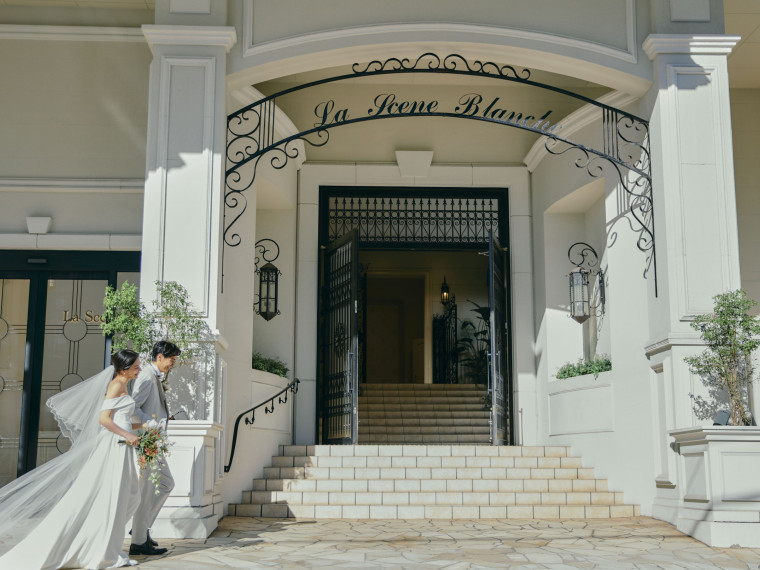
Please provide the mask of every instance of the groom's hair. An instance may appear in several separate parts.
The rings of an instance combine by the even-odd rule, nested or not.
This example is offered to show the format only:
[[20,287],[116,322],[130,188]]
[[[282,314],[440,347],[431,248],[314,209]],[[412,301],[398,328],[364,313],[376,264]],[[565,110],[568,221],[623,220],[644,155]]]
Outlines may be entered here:
[[152,350],[152,360],[155,361],[160,354],[167,358],[181,355],[181,350],[174,344],[168,341],[160,340],[155,343]]

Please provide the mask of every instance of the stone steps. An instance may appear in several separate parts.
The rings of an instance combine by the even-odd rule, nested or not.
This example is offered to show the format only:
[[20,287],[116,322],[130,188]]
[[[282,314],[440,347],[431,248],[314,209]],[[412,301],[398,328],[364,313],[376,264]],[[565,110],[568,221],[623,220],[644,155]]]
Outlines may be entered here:
[[490,440],[489,411],[483,409],[484,385],[397,384],[363,384],[358,406],[359,426],[359,444],[487,444]]
[[583,467],[581,459],[569,456],[567,447],[505,447],[462,445],[358,445],[354,446],[281,446],[281,455],[272,458],[272,466],[264,469],[264,477],[253,481],[253,490],[244,492],[242,503],[229,505],[229,515],[264,517],[417,519],[438,518],[607,518],[639,515],[638,507],[625,504],[623,494],[609,489],[606,479],[595,479],[593,469]]

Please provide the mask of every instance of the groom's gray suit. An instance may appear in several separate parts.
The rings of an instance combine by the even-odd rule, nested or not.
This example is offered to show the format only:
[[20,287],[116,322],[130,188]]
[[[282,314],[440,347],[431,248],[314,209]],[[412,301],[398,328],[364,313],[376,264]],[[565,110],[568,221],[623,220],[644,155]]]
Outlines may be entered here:
[[[159,494],[156,494],[154,484],[149,480],[147,472],[139,481],[141,502],[133,517],[132,536],[132,544],[144,544],[147,539],[147,533],[157,517],[158,513],[174,487],[174,481],[168,466],[165,461],[160,470]],[[131,391],[132,397],[135,401],[135,415],[142,424],[154,418],[157,422],[161,420],[167,421],[169,415],[164,392],[160,382],[158,370],[151,364],[143,369],[135,380]]]

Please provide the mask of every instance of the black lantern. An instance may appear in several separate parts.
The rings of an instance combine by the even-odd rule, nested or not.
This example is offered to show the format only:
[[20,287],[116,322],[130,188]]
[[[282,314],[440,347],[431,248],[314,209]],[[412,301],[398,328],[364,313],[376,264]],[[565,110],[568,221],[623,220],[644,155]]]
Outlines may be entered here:
[[571,317],[579,323],[585,322],[590,316],[589,289],[589,276],[590,272],[580,267],[576,267],[569,273],[570,313]]
[[[275,316],[280,314],[278,307],[278,278],[281,273],[277,267],[272,263],[279,255],[279,247],[276,242],[270,239],[263,239],[256,242],[256,246],[257,252],[261,255],[261,259],[257,256],[255,260],[255,265],[256,269],[255,273],[259,275],[259,285],[258,300],[254,307],[254,311],[268,321]],[[265,242],[271,242],[277,250],[273,257],[269,258],[267,256],[272,250],[266,247]],[[267,263],[259,268],[258,265],[262,258]]]
[[[605,295],[604,282],[604,272],[598,267],[599,263],[598,255],[590,244],[579,242],[572,245],[568,251],[568,259],[576,266],[570,271],[569,278],[570,316],[579,323],[585,322],[591,315],[592,309],[597,311],[597,316],[604,314]],[[592,293],[590,285],[593,277],[598,280],[598,298],[595,300],[591,298]]]
[[450,289],[448,284],[447,284],[445,276],[443,282],[441,286],[441,303],[444,307],[448,305],[451,300]]

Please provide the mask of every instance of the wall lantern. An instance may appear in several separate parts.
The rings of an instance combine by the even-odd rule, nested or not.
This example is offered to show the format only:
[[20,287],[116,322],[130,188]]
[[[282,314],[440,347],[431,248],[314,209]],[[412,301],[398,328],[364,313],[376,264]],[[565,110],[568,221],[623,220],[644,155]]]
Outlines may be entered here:
[[451,297],[449,285],[447,284],[445,276],[443,282],[441,286],[441,303],[445,308],[451,301]]
[[[592,310],[596,312],[597,316],[604,314],[605,296],[604,273],[599,266],[599,258],[592,246],[583,242],[577,242],[568,249],[568,259],[575,267],[569,272],[570,316],[579,323],[585,322],[592,315]],[[598,284],[598,294],[596,298],[592,297],[593,291],[592,283],[595,279]]]
[[[254,306],[254,311],[268,321],[280,313],[278,306],[278,279],[281,274],[279,270],[272,262],[278,258],[279,254],[279,245],[273,240],[265,238],[256,242],[255,247],[257,251],[257,255],[255,259],[255,272],[259,277],[258,299]],[[262,260],[266,262],[263,266],[259,267],[259,264]],[[270,249],[266,244],[272,244],[275,249]],[[271,254],[276,250],[273,256]]]

